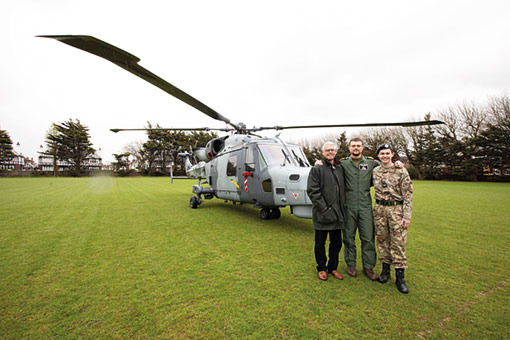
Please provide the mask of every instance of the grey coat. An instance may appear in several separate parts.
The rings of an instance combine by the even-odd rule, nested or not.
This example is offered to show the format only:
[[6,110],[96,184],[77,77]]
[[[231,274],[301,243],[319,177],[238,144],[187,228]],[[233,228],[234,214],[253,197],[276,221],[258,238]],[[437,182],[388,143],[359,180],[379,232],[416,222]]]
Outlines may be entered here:
[[323,164],[314,166],[309,173],[307,187],[307,193],[313,204],[312,215],[314,228],[318,230],[327,230],[344,229],[345,211],[345,192],[344,171],[341,165],[332,165],[324,159]]

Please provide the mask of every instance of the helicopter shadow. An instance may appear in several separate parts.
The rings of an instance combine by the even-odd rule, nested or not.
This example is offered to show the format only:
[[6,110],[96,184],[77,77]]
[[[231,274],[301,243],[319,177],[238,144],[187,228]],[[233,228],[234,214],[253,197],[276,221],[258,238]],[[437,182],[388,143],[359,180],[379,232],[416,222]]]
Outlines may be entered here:
[[257,221],[256,225],[262,227],[273,226],[277,226],[283,230],[290,232],[312,233],[314,230],[311,219],[304,219],[296,217],[290,214],[290,208],[279,209],[283,212],[279,219],[262,220],[260,217],[260,210],[251,206],[251,204],[235,204],[216,201],[217,202],[206,202],[197,209],[203,210],[212,209],[223,212],[226,214],[232,214],[239,217]]

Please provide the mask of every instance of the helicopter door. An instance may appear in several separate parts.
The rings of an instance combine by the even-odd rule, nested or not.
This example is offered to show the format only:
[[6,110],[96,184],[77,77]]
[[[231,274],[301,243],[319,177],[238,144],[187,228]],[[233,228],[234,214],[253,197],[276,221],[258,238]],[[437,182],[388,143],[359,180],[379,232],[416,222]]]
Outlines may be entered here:
[[[248,145],[243,148],[243,155],[244,161],[241,166],[242,172],[240,177],[241,187],[241,199],[243,202],[256,203],[266,206],[270,206],[274,205],[273,201],[272,188],[266,188],[266,182],[270,182],[269,176],[267,173],[267,164],[255,145]],[[266,179],[263,184],[260,182],[264,179]]]
[[240,201],[241,183],[239,183],[240,173],[241,168],[240,167],[241,150],[236,150],[236,151],[225,154],[218,157],[218,177],[216,189],[216,196],[222,199],[236,201]]

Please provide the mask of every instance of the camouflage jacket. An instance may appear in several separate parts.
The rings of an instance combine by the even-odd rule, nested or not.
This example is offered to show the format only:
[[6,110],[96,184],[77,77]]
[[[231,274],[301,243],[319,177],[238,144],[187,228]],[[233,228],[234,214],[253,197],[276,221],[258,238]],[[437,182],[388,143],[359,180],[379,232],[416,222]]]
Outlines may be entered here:
[[394,166],[387,168],[380,166],[373,170],[373,181],[375,192],[375,199],[390,201],[403,201],[403,217],[410,220],[412,213],[412,200],[413,188],[411,179],[406,169],[404,168],[399,169]]

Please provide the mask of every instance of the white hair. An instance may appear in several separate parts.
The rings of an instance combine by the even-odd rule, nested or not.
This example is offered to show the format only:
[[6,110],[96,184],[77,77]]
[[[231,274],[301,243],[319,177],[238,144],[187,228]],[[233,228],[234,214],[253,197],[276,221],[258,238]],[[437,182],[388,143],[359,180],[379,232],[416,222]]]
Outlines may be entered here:
[[328,141],[324,143],[322,147],[322,151],[324,151],[326,147],[326,145],[333,145],[335,150],[338,150],[337,144],[336,143],[331,141]]

